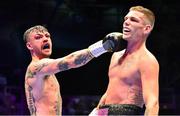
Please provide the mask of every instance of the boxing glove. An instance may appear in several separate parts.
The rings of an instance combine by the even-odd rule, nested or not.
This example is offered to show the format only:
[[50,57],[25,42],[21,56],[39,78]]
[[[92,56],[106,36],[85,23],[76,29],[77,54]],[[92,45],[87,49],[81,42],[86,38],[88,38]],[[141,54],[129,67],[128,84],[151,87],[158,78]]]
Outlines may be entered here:
[[116,52],[118,49],[120,45],[119,46],[120,40],[121,38],[122,40],[122,33],[117,32],[113,32],[111,33],[107,35],[106,35],[104,39],[97,42],[88,47],[88,48],[93,56],[96,57],[97,57],[106,52]]

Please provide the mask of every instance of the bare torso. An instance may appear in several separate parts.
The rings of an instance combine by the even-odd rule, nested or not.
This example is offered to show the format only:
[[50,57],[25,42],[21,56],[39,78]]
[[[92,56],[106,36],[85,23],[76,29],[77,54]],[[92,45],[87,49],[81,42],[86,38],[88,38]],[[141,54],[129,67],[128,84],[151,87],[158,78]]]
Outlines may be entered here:
[[33,77],[29,74],[28,69],[26,74],[25,81],[25,87],[26,97],[28,105],[28,107],[30,111],[31,115],[61,115],[62,107],[62,101],[60,93],[60,89],[59,84],[55,76],[56,75],[48,75],[44,77]]
[[142,53],[131,54],[127,54],[129,55],[124,54],[124,50],[120,52],[114,53],[113,55],[109,69],[109,84],[106,92],[107,94],[105,104],[133,104],[138,106],[143,107],[144,101],[143,102],[142,89],[141,76],[139,70],[139,61],[140,61],[142,57],[140,54]]

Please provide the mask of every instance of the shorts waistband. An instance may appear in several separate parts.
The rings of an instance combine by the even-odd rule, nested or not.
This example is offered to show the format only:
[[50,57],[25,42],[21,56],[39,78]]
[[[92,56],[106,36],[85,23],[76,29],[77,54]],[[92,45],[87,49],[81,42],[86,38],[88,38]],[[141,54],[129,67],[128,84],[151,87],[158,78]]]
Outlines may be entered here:
[[143,114],[144,111],[143,108],[140,107],[136,105],[132,104],[105,104],[107,105],[102,105],[98,108],[101,109],[109,108],[108,109],[108,114],[111,115],[138,115]]
[[100,105],[99,109],[100,108],[106,108],[115,107],[113,108],[118,107],[120,107],[127,108],[125,107],[132,108],[130,107],[134,108],[138,108],[142,109],[142,108],[136,105],[132,104],[106,104],[104,105]]

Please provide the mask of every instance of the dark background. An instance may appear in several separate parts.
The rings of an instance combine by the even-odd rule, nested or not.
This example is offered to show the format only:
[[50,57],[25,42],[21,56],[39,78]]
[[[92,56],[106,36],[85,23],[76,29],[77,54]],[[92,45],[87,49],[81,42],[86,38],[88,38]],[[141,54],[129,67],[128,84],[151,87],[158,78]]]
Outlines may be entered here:
[[[179,71],[180,67],[180,56],[179,52],[180,36],[179,22],[180,16],[180,10],[179,6],[180,2],[171,0],[150,0],[152,1],[144,0],[1,0],[0,3],[0,75],[0,94],[1,99],[0,102],[0,114],[29,114],[25,101],[24,90],[24,76],[27,66],[31,59],[29,51],[27,50],[23,41],[23,34],[25,30],[34,25],[42,25],[46,26],[51,34],[53,43],[53,53],[51,58],[58,58],[80,49],[86,48],[93,43],[103,38],[108,33],[117,31],[121,32],[123,19],[131,6],[138,5],[142,5],[152,10],[156,16],[156,20],[154,29],[147,41],[147,46],[151,52],[155,55],[159,62],[160,66],[160,73],[159,77],[160,89],[160,114],[180,114],[180,83],[180,75]],[[70,96],[76,96],[76,99],[81,98],[80,96],[86,96],[87,100],[82,102],[87,103],[89,97],[98,100],[101,95],[105,92],[108,81],[108,68],[111,56],[112,53],[106,53],[86,65],[77,69],[73,69],[63,72],[57,74],[58,79],[61,86],[61,91],[64,101],[64,108],[68,107],[66,103],[66,98]],[[79,111],[79,114],[88,114],[83,112]],[[83,107],[78,106],[80,110]],[[77,106],[69,106],[72,108]],[[94,106],[97,105],[95,101]],[[91,96],[96,96],[95,98]]]

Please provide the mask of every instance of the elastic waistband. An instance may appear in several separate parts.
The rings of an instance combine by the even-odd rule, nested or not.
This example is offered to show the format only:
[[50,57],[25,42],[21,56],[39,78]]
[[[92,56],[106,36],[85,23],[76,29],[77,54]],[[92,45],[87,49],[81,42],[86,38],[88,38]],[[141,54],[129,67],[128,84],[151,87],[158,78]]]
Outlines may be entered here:
[[99,109],[103,109],[107,108],[108,110],[108,115],[143,115],[144,111],[143,108],[140,107],[133,104],[105,104],[107,105],[103,105],[99,107]]
[[124,108],[122,109],[126,108],[137,109],[144,109],[136,105],[132,104],[107,104],[105,105],[100,105],[99,109],[100,107],[100,109],[107,108]]

